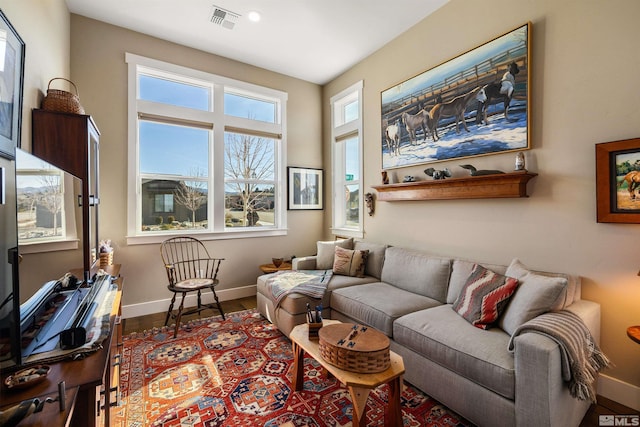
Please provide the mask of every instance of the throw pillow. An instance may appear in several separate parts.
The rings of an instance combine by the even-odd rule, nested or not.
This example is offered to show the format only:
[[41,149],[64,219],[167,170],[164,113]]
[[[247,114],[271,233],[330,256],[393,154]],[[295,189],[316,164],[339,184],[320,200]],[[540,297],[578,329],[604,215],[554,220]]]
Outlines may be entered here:
[[333,265],[335,252],[335,247],[338,246],[347,249],[353,249],[353,238],[343,239],[332,241],[317,241],[317,248],[316,269],[322,270],[331,269]]
[[480,265],[475,264],[473,269],[452,308],[459,314],[473,325],[482,329],[488,329],[496,322],[506,307],[510,297],[514,294],[518,285],[518,280],[514,278],[501,275],[485,268]]
[[335,250],[335,254],[333,266],[333,271],[335,274],[355,277],[364,277],[366,259],[369,253],[369,250],[354,250],[344,249],[336,245]]
[[512,335],[519,326],[543,313],[550,311],[556,304],[558,299],[562,297],[567,286],[567,279],[562,277],[551,277],[538,274],[527,269],[518,259],[514,259],[507,269],[506,274],[519,280],[520,284],[517,291],[509,303],[504,314],[499,321],[499,325],[503,330]]

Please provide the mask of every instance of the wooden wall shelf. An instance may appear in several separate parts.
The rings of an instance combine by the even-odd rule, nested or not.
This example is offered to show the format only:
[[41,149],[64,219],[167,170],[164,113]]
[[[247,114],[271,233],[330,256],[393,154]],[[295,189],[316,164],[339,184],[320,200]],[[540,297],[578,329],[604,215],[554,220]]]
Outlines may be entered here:
[[526,185],[529,180],[538,174],[532,173],[526,171],[491,175],[454,178],[382,185],[373,187],[377,192],[377,201],[434,200],[461,199],[502,198],[513,198],[528,197]]

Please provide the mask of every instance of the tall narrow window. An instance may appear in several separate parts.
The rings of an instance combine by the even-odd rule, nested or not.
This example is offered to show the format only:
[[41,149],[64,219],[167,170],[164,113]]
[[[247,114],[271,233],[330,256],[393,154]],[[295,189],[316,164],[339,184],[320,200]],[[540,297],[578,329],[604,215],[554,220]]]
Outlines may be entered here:
[[362,184],[362,92],[363,82],[362,80],[331,98],[332,118],[332,132],[333,206],[332,227],[334,234],[345,236],[362,237],[363,233],[362,217],[363,207]]
[[252,235],[277,235],[286,233],[286,213],[283,187],[285,182],[285,166],[286,93],[133,55],[128,53],[130,91],[129,196],[129,241],[165,239],[169,234],[197,234],[213,238],[246,237]]

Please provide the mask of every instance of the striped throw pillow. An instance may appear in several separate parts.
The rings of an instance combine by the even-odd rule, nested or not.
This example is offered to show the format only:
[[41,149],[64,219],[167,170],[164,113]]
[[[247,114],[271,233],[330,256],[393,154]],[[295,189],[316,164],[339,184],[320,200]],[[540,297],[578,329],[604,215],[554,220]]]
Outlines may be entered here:
[[364,277],[366,260],[369,252],[368,250],[351,250],[336,246],[335,251],[333,267],[333,271],[335,274],[356,277]]
[[501,275],[476,264],[468,278],[460,294],[452,307],[456,312],[473,325],[482,329],[487,329],[497,322],[500,316],[505,309],[511,297],[516,291],[518,284],[518,280],[514,278]]

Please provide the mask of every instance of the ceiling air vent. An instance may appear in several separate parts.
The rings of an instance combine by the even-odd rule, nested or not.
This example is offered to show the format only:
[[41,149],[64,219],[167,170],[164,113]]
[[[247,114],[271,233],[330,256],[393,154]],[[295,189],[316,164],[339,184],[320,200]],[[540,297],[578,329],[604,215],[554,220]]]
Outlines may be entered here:
[[222,8],[217,6],[213,5],[210,20],[213,24],[219,25],[230,30],[234,28],[236,21],[241,15]]

